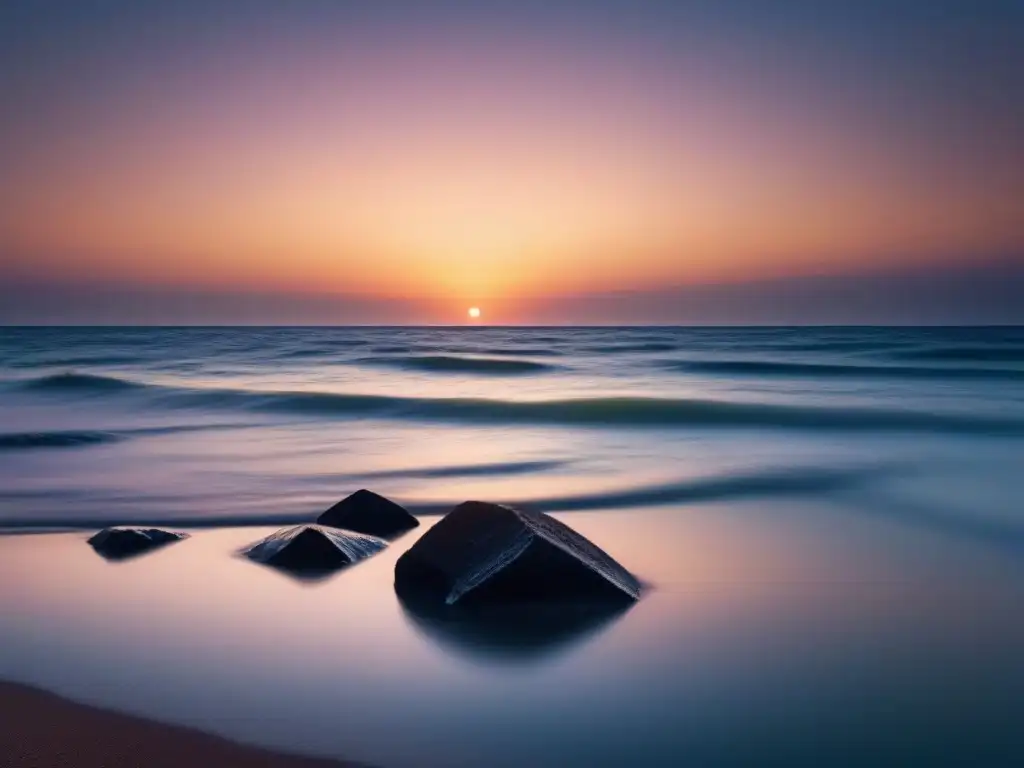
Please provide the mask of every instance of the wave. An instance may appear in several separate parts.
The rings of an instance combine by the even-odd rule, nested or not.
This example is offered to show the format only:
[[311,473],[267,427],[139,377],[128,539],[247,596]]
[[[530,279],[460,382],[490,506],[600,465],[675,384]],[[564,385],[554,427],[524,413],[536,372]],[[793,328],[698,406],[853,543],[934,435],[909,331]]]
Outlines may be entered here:
[[[687,479],[658,484],[632,486],[593,493],[523,499],[497,499],[501,503],[553,513],[664,506],[672,504],[698,503],[736,499],[810,496],[844,490],[860,490],[869,486],[872,481],[892,474],[897,468],[878,465],[873,467],[800,467]],[[0,520],[0,529],[53,528],[75,529],[96,528],[125,524],[198,528],[260,526],[279,526],[313,521],[321,509],[308,512],[275,512],[204,516],[165,514],[148,516],[144,514],[128,519],[116,517],[48,518],[38,516]],[[419,502],[413,499],[399,498],[403,506],[415,515],[443,515],[465,499],[459,498],[441,502]],[[0,490],[0,499],[10,499],[12,494]],[[77,498],[78,494],[73,492],[67,498]]]
[[[353,339],[333,339],[328,343],[315,346],[300,346],[284,349],[273,354],[273,359],[293,359],[329,357],[345,353],[353,349],[367,346],[369,342],[365,340]],[[267,353],[267,347],[258,347],[249,351]]]
[[424,479],[514,475],[542,472],[563,467],[571,463],[564,460],[537,460],[533,461],[505,462],[499,463],[445,466],[375,471],[357,475],[362,479],[393,479],[420,478]]
[[547,364],[524,360],[482,358],[438,355],[387,358],[373,357],[356,359],[357,363],[369,365],[389,367],[405,370],[433,372],[472,373],[483,375],[514,375],[531,374],[552,371],[555,367]]
[[528,501],[513,502],[518,506],[528,506],[551,512],[561,512],[646,507],[689,502],[705,502],[747,498],[825,494],[858,487],[892,472],[892,468],[878,467],[850,468],[828,468],[808,467],[801,468],[693,479],[656,485],[641,486],[615,491],[536,499]]
[[118,442],[125,438],[121,435],[110,432],[82,430],[84,431],[62,431],[0,434],[0,451],[15,451],[51,448],[71,448]]
[[703,373],[719,375],[740,375],[780,377],[877,378],[949,379],[963,379],[1024,378],[1024,370],[1000,369],[956,368],[814,363],[740,360],[706,361],[660,361],[659,367],[689,373]]
[[318,348],[316,349],[302,349],[284,350],[279,352],[274,355],[275,359],[293,359],[320,358],[334,356],[344,351],[334,348]]
[[603,397],[532,401],[466,398],[427,398],[298,391],[292,392],[222,389],[198,389],[146,384],[110,377],[72,374],[20,382],[23,388],[48,390],[53,387],[117,394],[125,390],[146,391],[153,404],[167,407],[242,410],[262,413],[345,418],[372,418],[488,425],[534,424],[542,426],[656,428],[745,428],[856,432],[938,432],[997,435],[1024,435],[1024,421],[977,415],[861,407],[839,407],[647,397]]
[[98,355],[94,356],[83,355],[70,357],[52,358],[43,358],[31,360],[22,360],[11,363],[11,367],[18,368],[70,368],[80,366],[104,366],[127,365],[138,363],[145,358],[138,356],[116,355]]
[[187,424],[107,430],[64,430],[16,433],[0,433],[0,451],[14,451],[56,448],[81,448],[98,445],[117,443],[137,437],[150,437],[197,431],[215,431],[229,429],[247,429],[259,425],[232,423],[210,423],[206,424]]
[[69,372],[16,381],[12,383],[13,388],[25,391],[46,392],[113,392],[140,389],[144,389],[147,385],[116,377],[81,373]]
[[892,351],[888,356],[897,359],[905,360],[959,362],[1024,362],[1024,348],[1003,346],[999,347],[987,346],[962,346],[958,347],[933,347]]
[[503,348],[493,347],[479,350],[465,350],[470,354],[474,353],[495,356],[518,356],[520,355],[530,357],[559,357],[563,356],[563,352],[548,348],[535,348],[517,347]]
[[635,352],[650,352],[673,351],[679,349],[679,344],[672,342],[644,342],[640,343],[625,343],[602,345],[591,345],[580,348],[580,351],[594,353],[609,354]]
[[327,416],[353,416],[492,425],[528,424],[558,426],[654,428],[769,428],[801,430],[946,432],[1024,435],[1024,422],[964,415],[862,408],[838,408],[688,399],[628,397],[535,401],[512,401],[465,398],[422,398],[322,393],[245,393],[225,391],[193,394],[198,405],[237,405],[264,412]]
[[[768,349],[779,352],[821,352],[825,353],[846,352],[875,352],[888,350],[900,342],[889,340],[866,340],[862,341],[850,340],[834,340],[832,341],[808,342],[780,342],[765,344],[756,347],[757,350],[764,350]],[[754,347],[748,345],[747,349],[755,349]]]

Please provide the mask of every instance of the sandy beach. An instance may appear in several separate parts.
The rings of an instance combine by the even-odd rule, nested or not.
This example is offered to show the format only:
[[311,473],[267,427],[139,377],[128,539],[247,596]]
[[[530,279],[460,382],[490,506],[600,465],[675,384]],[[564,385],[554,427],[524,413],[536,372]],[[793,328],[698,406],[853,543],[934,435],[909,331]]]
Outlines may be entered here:
[[220,766],[224,768],[337,768],[354,764],[286,755],[243,745],[195,730],[156,722],[73,702],[38,689],[8,682],[0,682],[0,765],[4,768],[111,768],[143,766],[154,768],[185,766]]

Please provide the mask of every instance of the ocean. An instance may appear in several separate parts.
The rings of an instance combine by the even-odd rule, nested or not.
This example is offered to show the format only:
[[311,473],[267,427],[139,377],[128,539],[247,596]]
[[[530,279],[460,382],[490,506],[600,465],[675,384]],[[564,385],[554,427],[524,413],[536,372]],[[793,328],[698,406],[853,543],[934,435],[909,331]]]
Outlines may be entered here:
[[0,330],[0,524],[24,526],[134,522],[209,524],[224,521],[281,523],[304,518],[358,487],[369,486],[418,508],[439,510],[470,497],[532,504],[549,511],[680,505],[701,500],[790,496],[839,498],[921,527],[945,526],[967,536],[1016,541],[1024,422],[1024,329],[804,328],[685,329],[663,328],[7,328]]
[[[895,756],[904,764],[968,757],[987,765],[1012,764],[1024,751],[1015,721],[1024,704],[1024,508],[1024,328],[819,327],[815,328],[217,328],[0,328],[0,532],[35,535],[0,535],[0,675],[79,698],[276,747],[392,765],[677,765],[687,755],[695,765],[784,764],[866,764]],[[236,558],[238,548],[282,525],[311,519],[362,486],[398,500],[430,525],[455,503],[475,498],[549,511],[596,541],[652,587],[635,609],[576,635],[517,644],[506,638],[454,635],[400,606],[389,584],[394,561],[424,527],[395,542],[387,551],[320,584],[299,583]],[[125,522],[188,529],[193,538],[136,562],[106,564],[83,543],[88,531]]]

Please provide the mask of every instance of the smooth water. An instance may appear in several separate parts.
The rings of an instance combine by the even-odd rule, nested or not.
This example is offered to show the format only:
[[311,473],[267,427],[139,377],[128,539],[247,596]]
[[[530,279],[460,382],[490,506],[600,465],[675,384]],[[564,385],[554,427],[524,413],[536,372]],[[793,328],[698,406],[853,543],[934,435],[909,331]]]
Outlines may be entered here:
[[[0,525],[11,531],[81,527],[83,532],[0,536],[0,675],[82,699],[215,731],[234,738],[296,751],[347,757],[383,766],[562,765],[1018,765],[1024,757],[1018,714],[1024,709],[1024,510],[1024,329],[797,328],[789,329],[9,329],[0,329]],[[582,626],[514,634],[445,626],[400,604],[391,586],[394,561],[450,504],[472,498],[527,504],[549,511],[606,549],[652,588],[632,610]],[[238,550],[287,523],[308,519],[363,485],[407,503],[426,523],[367,561],[316,583],[297,581],[238,557]],[[161,523],[191,530],[192,538],[143,558],[107,564],[84,543],[89,530],[106,522]]]

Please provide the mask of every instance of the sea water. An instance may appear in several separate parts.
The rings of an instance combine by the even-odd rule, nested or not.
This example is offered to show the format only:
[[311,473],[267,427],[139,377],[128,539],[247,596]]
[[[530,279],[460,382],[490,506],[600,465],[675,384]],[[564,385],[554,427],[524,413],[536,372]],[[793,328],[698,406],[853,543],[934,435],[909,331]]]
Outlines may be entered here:
[[[0,675],[91,701],[286,749],[390,765],[821,764],[961,761],[1011,765],[1024,754],[1018,719],[1024,703],[1024,511],[1024,330],[1013,328],[103,328],[0,330],[0,526],[9,533],[61,529],[75,532],[0,537]],[[516,638],[456,633],[402,607],[390,587],[394,559],[445,511],[466,498],[508,502],[551,512],[601,545],[652,587],[634,609],[566,636]],[[238,558],[236,550],[285,524],[307,520],[360,486],[405,503],[425,521],[379,556],[319,583],[298,582]],[[99,525],[135,522],[188,529],[193,537],[145,558],[109,565],[83,541]]]

